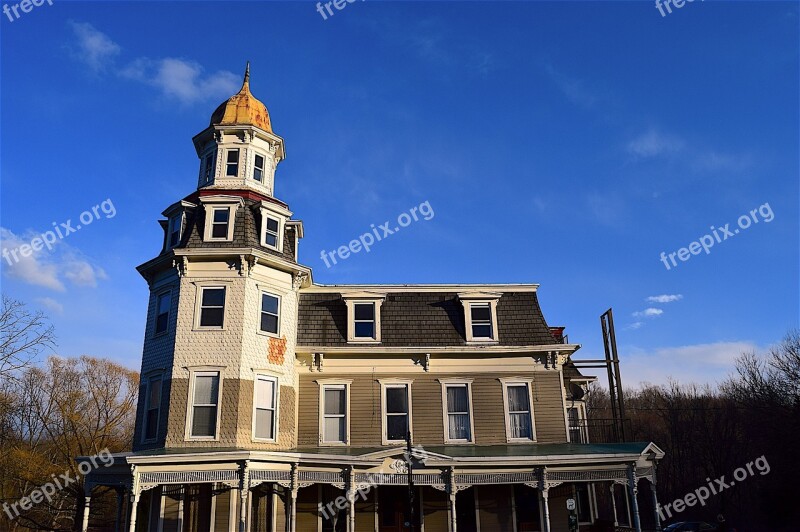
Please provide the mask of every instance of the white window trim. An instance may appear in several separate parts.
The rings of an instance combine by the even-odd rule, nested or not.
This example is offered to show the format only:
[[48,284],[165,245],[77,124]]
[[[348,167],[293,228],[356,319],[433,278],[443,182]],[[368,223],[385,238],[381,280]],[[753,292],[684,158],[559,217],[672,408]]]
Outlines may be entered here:
[[[209,366],[207,367],[198,367],[188,368],[190,372],[186,419],[185,436],[185,441],[219,441],[221,417],[221,399],[223,395],[223,374],[224,367]],[[192,436],[192,427],[194,407],[194,393],[196,376],[212,376],[217,374],[219,381],[217,403],[217,417],[215,427],[215,434],[213,437],[205,436]]]
[[[355,292],[353,293],[342,293],[341,296],[345,302],[347,307],[347,339],[348,343],[357,344],[381,344],[381,308],[386,296],[365,292]],[[355,303],[372,303],[375,307],[375,338],[361,338],[355,336]]]
[[[281,328],[282,304],[282,296],[270,291],[261,289],[259,292],[258,311],[257,335],[258,334],[271,337],[280,338]],[[263,295],[267,295],[278,299],[277,331],[276,333],[265,331],[261,329],[261,316],[263,312],[263,308],[262,303]]]
[[[201,159],[200,175],[199,180],[202,187],[210,184],[216,179],[216,162],[218,154],[216,147],[215,148],[204,153]],[[210,171],[207,177],[206,175],[206,165],[210,158]]]
[[[506,435],[507,443],[531,443],[537,441],[535,422],[533,395],[533,379],[529,377],[509,377],[497,379],[501,382],[503,395],[504,412]],[[529,397],[529,412],[531,424],[531,438],[511,438],[511,428],[508,398],[508,387],[515,385],[527,385]]]
[[[266,248],[275,250],[282,253],[284,244],[285,224],[287,220],[291,217],[292,212],[278,205],[264,201],[262,201],[260,210],[261,214],[260,241],[261,245]],[[266,229],[267,225],[266,221],[267,217],[277,219],[278,223],[278,231],[277,246],[268,246],[266,240]]]
[[[250,150],[253,152],[252,167],[252,173],[250,177],[255,181],[259,183],[264,186],[268,186],[265,182],[267,177],[267,170],[268,158],[266,154],[255,150]],[[260,181],[255,179],[256,163],[256,156],[262,157],[263,161],[262,174],[262,178]]]
[[[279,435],[279,418],[280,396],[280,387],[278,377],[268,372],[261,370],[256,370],[254,377],[252,420],[251,433],[251,439],[253,442],[268,443],[276,443]],[[272,381],[274,385],[274,426],[273,430],[274,438],[260,438],[256,437],[256,420],[257,404],[256,400],[257,388],[257,382],[260,378],[266,380]]]
[[[243,149],[238,147],[232,147],[224,149],[225,156],[224,161],[224,178],[231,179],[237,179],[241,175],[242,171],[244,165],[242,159],[242,155]],[[228,175],[228,165],[234,163],[230,163],[228,159],[230,153],[234,151],[238,153],[238,156],[236,164],[237,166],[237,175]]]
[[[497,318],[497,303],[501,296],[499,293],[477,292],[459,293],[458,297],[462,304],[464,312],[465,322],[465,338],[468,344],[491,344],[499,342],[499,326]],[[473,337],[471,307],[474,304],[489,305],[490,309],[492,334],[492,338]]]
[[387,436],[388,425],[387,420],[386,397],[386,389],[392,387],[399,387],[405,385],[407,390],[408,410],[408,428],[411,435],[412,444],[414,439],[412,408],[412,387],[413,379],[393,379],[378,379],[381,390],[381,405],[382,445],[388,445],[400,443],[404,444],[406,439],[398,440],[389,440]]
[[[147,382],[145,392],[145,405],[142,426],[141,443],[151,443],[158,440],[158,434],[160,426],[160,422],[163,399],[164,381],[164,373],[159,371],[147,377]],[[159,395],[158,414],[156,421],[156,435],[152,438],[147,438],[147,424],[151,386],[153,381],[157,380],[162,381]]]
[[[204,196],[200,197],[200,201],[204,208],[205,216],[204,241],[220,242],[227,241],[232,241],[234,231],[236,215],[239,208],[244,206],[244,201],[241,197],[220,195],[216,196]],[[212,238],[213,214],[214,210],[223,209],[225,208],[229,209],[228,226],[228,230],[225,238],[220,237]]]
[[[473,379],[469,378],[438,378],[441,385],[444,438],[445,444],[474,444],[476,439],[475,435],[472,390],[472,385]],[[469,407],[470,439],[451,439],[449,435],[449,413],[447,407],[447,386],[467,386],[467,395]]]
[[585,422],[586,418],[585,404],[582,402],[571,402],[571,404],[566,407],[567,427],[568,437],[568,441],[571,442],[571,433],[569,421],[569,409],[573,408],[577,410],[578,414],[579,428],[585,443],[589,443],[588,432],[588,427],[580,422]]
[[[230,282],[218,281],[205,281],[207,282],[194,283],[196,288],[195,316],[193,322],[193,331],[222,331],[226,330],[227,320],[227,314],[229,302],[229,289]],[[211,288],[225,288],[225,303],[223,309],[223,326],[201,326],[202,298],[203,290]]]
[[[152,337],[160,337],[166,335],[169,331],[169,326],[172,315],[172,306],[173,308],[172,294],[173,290],[170,288],[156,293],[155,300],[155,308],[152,329],[153,332]],[[157,327],[159,314],[160,299],[167,294],[170,301],[167,313],[167,326],[164,331],[157,331]]]
[[[318,440],[320,446],[349,446],[351,441],[351,416],[350,391],[352,379],[319,379],[314,381],[319,385],[319,408],[318,425],[319,435]],[[344,386],[345,390],[345,423],[346,429],[345,442],[326,442],[324,439],[324,422],[325,418],[324,413],[324,392],[326,387],[331,387],[333,386]]]

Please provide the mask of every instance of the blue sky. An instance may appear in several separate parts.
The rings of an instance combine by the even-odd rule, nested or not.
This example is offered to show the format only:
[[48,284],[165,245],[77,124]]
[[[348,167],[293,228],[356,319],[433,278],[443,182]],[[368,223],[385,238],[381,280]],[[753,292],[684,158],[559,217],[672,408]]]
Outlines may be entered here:
[[[564,325],[583,358],[602,355],[599,314],[613,306],[625,381],[720,380],[741,350],[763,350],[798,324],[799,205],[798,4],[785,2],[693,2],[662,17],[652,2],[354,2],[325,20],[310,2],[55,2],[1,21],[0,215],[2,246],[9,250],[70,219],[74,228],[82,212],[111,199],[113,217],[101,209],[88,226],[18,262],[2,260],[2,291],[48,313],[57,328],[60,355],[100,355],[139,368],[148,291],[134,267],[158,254],[162,236],[157,220],[164,208],[195,189],[198,163],[190,138],[206,127],[213,108],[238,89],[245,61],[252,62],[252,91],[268,105],[275,131],[285,139],[288,158],[277,168],[276,193],[306,225],[299,256],[320,283],[540,283],[540,302],[550,325]],[[427,200],[436,214],[327,269],[319,252],[334,249]],[[667,269],[660,259],[730,223],[731,233],[752,209],[760,222]]]

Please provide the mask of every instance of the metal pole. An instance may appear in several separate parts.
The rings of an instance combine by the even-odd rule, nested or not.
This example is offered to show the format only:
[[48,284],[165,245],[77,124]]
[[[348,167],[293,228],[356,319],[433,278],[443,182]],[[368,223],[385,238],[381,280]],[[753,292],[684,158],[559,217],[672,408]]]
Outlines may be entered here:
[[413,474],[412,453],[411,432],[407,431],[406,440],[407,445],[406,454],[407,467],[408,485],[409,509],[409,531],[414,532],[415,530],[415,519],[414,496]]
[[620,419],[620,433],[623,442],[627,440],[625,432],[625,416],[623,392],[623,387],[621,379],[620,363],[617,350],[612,308],[608,310],[609,331],[613,356],[614,371],[616,384],[618,389],[617,392],[618,407]]

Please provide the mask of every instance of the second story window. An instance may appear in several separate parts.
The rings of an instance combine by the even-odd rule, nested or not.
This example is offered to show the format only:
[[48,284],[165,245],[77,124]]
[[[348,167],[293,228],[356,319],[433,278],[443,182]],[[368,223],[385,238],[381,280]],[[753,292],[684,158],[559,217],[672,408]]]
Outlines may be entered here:
[[156,316],[154,334],[158,335],[167,331],[171,304],[171,292],[166,292],[158,295],[156,305]]
[[323,420],[322,443],[347,443],[347,388],[345,384],[337,385],[324,385],[322,388],[322,403]]
[[262,293],[261,311],[260,320],[260,331],[277,335],[279,330],[280,298],[271,294],[266,293]]
[[383,390],[382,396],[383,418],[383,444],[402,442],[406,440],[407,435],[410,431],[411,423],[411,406],[410,383],[381,382]]
[[231,177],[237,177],[239,173],[239,149],[232,149],[227,151],[226,170],[226,176]]
[[518,441],[535,441],[535,437],[531,404],[530,382],[524,381],[517,381],[503,380],[505,410],[506,412],[506,425],[507,439],[509,442]]
[[585,429],[581,414],[580,408],[576,406],[567,408],[568,429],[569,429],[570,442],[575,443],[587,443],[585,436]]
[[220,374],[218,371],[194,373],[190,427],[190,438],[213,439],[217,437],[217,427],[220,381]]
[[222,328],[224,324],[224,317],[226,290],[225,287],[201,287],[201,293],[200,312],[199,327]]
[[150,379],[148,383],[147,389],[143,436],[144,441],[156,440],[157,436],[160,413],[162,378],[159,376]]
[[264,174],[265,163],[265,159],[262,155],[256,154],[254,162],[254,171],[253,176],[256,181],[263,182]]
[[266,246],[271,247],[275,249],[279,249],[279,231],[280,223],[278,219],[271,217],[265,217],[265,240]]
[[451,382],[443,381],[443,400],[445,420],[445,443],[464,443],[473,442],[472,407],[470,382]]
[[227,239],[229,233],[230,209],[226,207],[222,208],[212,208],[211,235],[211,239]]
[[258,375],[255,382],[255,390],[254,439],[265,440],[276,440],[277,417],[276,415],[278,398],[277,391],[277,379],[264,375]]

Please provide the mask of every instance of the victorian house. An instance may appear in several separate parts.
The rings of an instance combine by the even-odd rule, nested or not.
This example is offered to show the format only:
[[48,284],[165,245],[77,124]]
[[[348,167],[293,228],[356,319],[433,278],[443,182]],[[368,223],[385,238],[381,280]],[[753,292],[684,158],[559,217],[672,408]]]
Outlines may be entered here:
[[133,452],[116,455],[113,466],[96,470],[87,478],[83,530],[90,529],[91,493],[96,486],[114,486],[119,492],[118,530],[164,532],[380,531],[481,532],[567,531],[571,513],[584,531],[603,522],[635,530],[660,528],[654,511],[656,463],[664,454],[652,442],[591,442],[582,393],[592,378],[581,375],[569,362],[579,345],[565,342],[559,328],[550,328],[541,312],[537,284],[429,285],[318,285],[298,252],[305,227],[276,193],[276,167],[285,157],[284,140],[274,133],[266,107],[250,93],[248,67],[241,90],[214,110],[208,127],[193,138],[199,162],[195,190],[162,211],[163,242],[157,256],[137,268],[150,287]]

